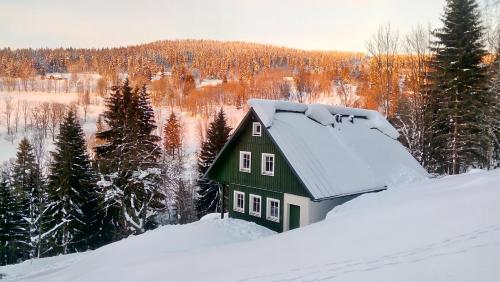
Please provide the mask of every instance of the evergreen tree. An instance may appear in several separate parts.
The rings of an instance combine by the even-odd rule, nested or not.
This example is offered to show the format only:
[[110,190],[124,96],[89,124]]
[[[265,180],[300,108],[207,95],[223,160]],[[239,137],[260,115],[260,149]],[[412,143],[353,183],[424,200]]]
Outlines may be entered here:
[[164,127],[164,148],[165,152],[168,156],[172,158],[176,158],[180,157],[181,153],[182,146],[181,135],[181,128],[178,119],[173,111],[168,119],[166,124]]
[[0,265],[10,264],[19,262],[20,255],[20,244],[22,243],[24,231],[20,228],[23,225],[21,216],[22,210],[20,206],[12,194],[8,180],[7,182],[8,176],[6,172],[2,171],[2,175],[0,177]]
[[40,255],[40,243],[41,227],[40,223],[42,214],[44,209],[44,197],[42,183],[42,177],[31,146],[27,139],[23,138],[20,142],[17,154],[17,157],[12,169],[12,183],[14,195],[20,205],[22,211],[21,216],[23,220],[20,225],[22,231],[20,243],[24,246],[20,247],[21,252],[20,259],[26,259],[36,257]]
[[[491,104],[489,108],[489,113],[487,121],[489,131],[489,135],[491,139],[489,151],[488,153],[489,165],[490,168],[495,168],[500,167],[500,40],[498,40],[498,45],[497,47],[495,59],[490,68],[490,74],[489,93],[492,97],[491,98]],[[500,33],[499,36],[500,39]]]
[[106,110],[102,115],[107,126],[105,128],[102,124],[98,125],[104,130],[96,133],[96,137],[106,142],[103,144],[95,147],[96,157],[99,161],[99,168],[101,172],[107,173],[115,165],[112,161],[116,160],[112,156],[123,141],[123,136],[126,119],[126,113],[125,100],[130,102],[130,97],[132,94],[132,89],[129,85],[128,79],[127,78],[121,86],[113,86],[110,96],[106,101]]
[[139,122],[140,132],[145,138],[152,139],[148,141],[156,142],[152,145],[152,149],[156,149],[155,154],[161,154],[156,144],[160,139],[158,136],[152,134],[157,127],[155,123],[155,117],[153,107],[152,109],[150,98],[145,85],[144,85],[138,90],[136,90],[138,98],[138,116]]
[[153,133],[157,127],[155,123],[154,112],[151,105],[150,98],[145,86],[134,91],[129,107],[128,114],[130,127],[124,139],[129,140],[124,146],[124,150],[128,156],[130,156],[127,168],[131,173],[128,186],[124,193],[126,206],[122,207],[128,229],[134,233],[141,233],[146,230],[156,228],[155,218],[159,211],[164,209],[161,190],[161,171],[160,166],[161,148],[159,145],[160,137]]
[[61,125],[59,134],[55,143],[56,149],[52,154],[52,160],[48,177],[47,190],[48,200],[44,223],[50,246],[50,253],[55,255],[88,250],[94,246],[95,233],[97,229],[95,216],[97,211],[98,197],[96,186],[96,176],[92,168],[86,149],[84,134],[74,111],[70,109]]
[[163,209],[162,195],[160,190],[161,174],[159,163],[161,149],[158,145],[159,139],[153,132],[156,128],[154,117],[154,112],[150,104],[150,99],[145,87],[132,91],[127,79],[122,86],[112,88],[114,92],[107,102],[107,108],[103,115],[108,129],[102,132],[98,132],[96,136],[107,143],[96,148],[101,176],[100,186],[104,195],[103,207],[106,216],[103,220],[103,237],[112,240],[119,239],[132,234],[138,234],[155,227],[155,218],[159,210]]
[[220,199],[219,186],[211,181],[203,178],[203,176],[215,159],[216,156],[228,140],[231,129],[227,124],[227,121],[222,107],[217,114],[213,122],[210,124],[206,139],[202,144],[201,150],[198,162],[198,171],[199,175],[198,184],[199,188],[198,192],[197,209],[200,217],[208,213],[217,211],[219,209]]
[[464,171],[470,166],[484,166],[486,162],[486,154],[488,143],[487,125],[485,122],[491,97],[486,90],[486,68],[482,65],[482,60],[486,53],[482,41],[483,29],[480,22],[480,16],[477,2],[473,0],[448,0],[443,19],[444,28],[437,30],[434,34],[437,39],[433,47],[434,55],[430,64],[431,70],[425,107],[426,137],[427,143],[425,164],[429,170],[434,172],[456,174]]

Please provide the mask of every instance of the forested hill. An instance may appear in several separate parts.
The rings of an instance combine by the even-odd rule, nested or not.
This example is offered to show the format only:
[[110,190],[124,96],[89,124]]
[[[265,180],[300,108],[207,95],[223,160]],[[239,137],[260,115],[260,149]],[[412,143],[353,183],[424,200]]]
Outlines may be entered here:
[[363,54],[359,53],[324,51],[308,51],[261,44],[242,42],[228,42],[208,40],[167,40],[144,44],[118,48],[88,49],[63,48],[53,49],[15,49],[5,48],[0,50],[0,76],[7,77],[27,77],[31,75],[60,72],[96,72],[106,76],[111,76],[121,72],[125,72],[133,76],[138,75],[150,76],[160,71],[170,70],[180,66],[184,66],[199,71],[201,77],[224,79],[229,77],[236,79],[248,79],[264,70],[277,69],[285,70],[306,69],[313,71],[331,71],[346,62],[354,63],[362,58]]

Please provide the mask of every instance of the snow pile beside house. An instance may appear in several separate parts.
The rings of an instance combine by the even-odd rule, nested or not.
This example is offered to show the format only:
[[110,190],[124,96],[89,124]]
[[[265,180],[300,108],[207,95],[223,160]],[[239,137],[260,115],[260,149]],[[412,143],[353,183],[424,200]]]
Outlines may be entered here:
[[[250,222],[226,218],[220,221],[220,214],[209,214],[202,220],[188,225],[174,225],[164,226],[139,236],[132,236],[128,238],[108,245],[94,251],[26,261],[20,264],[0,267],[0,275],[7,275],[2,280],[13,281],[30,278],[34,281],[77,281],[123,281],[145,281],[141,277],[144,273],[139,270],[118,279],[124,271],[130,270],[139,265],[160,262],[181,253],[187,254],[192,253],[195,262],[196,253],[205,249],[217,249],[219,246],[252,240],[274,234],[275,232]],[[156,280],[182,281],[182,279],[167,279],[168,275],[159,275]],[[164,268],[169,268],[169,263],[165,262]],[[59,269],[64,269],[58,274]]]

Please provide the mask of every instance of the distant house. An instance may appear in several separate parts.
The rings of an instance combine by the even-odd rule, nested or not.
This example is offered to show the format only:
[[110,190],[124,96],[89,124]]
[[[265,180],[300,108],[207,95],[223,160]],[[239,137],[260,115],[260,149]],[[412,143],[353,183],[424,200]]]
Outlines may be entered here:
[[324,219],[327,213],[335,207],[363,193],[380,191],[395,183],[427,177],[427,173],[397,140],[398,132],[376,111],[315,104],[309,105],[281,101],[259,100],[249,100],[249,111],[206,173],[206,177],[223,185],[229,198],[228,204],[229,216],[255,222],[278,232],[286,231]]

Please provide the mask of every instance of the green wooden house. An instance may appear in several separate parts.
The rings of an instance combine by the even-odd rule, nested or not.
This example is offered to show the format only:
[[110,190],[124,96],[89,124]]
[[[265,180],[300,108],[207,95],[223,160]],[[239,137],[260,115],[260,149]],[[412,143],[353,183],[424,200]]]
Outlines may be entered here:
[[378,112],[360,109],[347,108],[315,104],[309,105],[282,101],[260,100],[250,100],[248,112],[217,157],[205,176],[213,181],[220,183],[229,199],[228,203],[229,217],[242,219],[255,222],[278,232],[289,230],[322,220],[335,207],[363,193],[380,191],[396,183],[412,179],[427,177],[427,173],[397,140],[398,133]]

